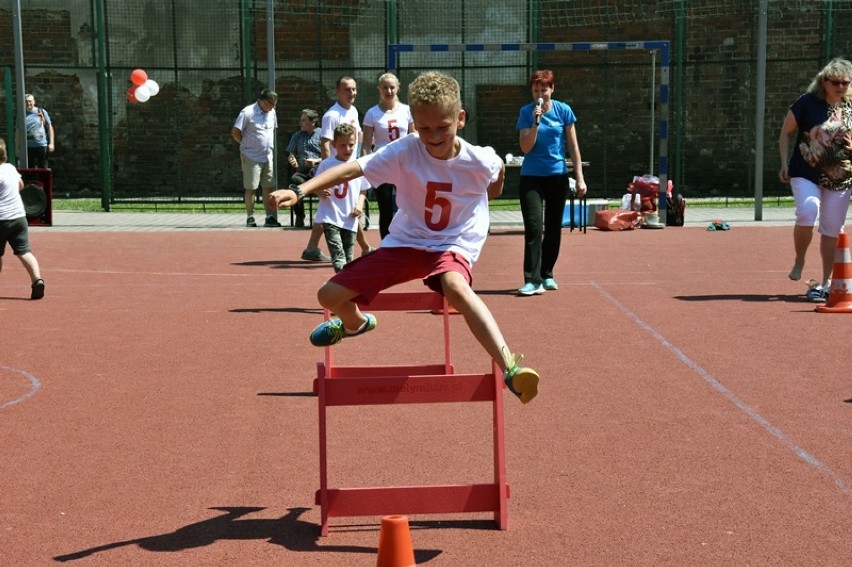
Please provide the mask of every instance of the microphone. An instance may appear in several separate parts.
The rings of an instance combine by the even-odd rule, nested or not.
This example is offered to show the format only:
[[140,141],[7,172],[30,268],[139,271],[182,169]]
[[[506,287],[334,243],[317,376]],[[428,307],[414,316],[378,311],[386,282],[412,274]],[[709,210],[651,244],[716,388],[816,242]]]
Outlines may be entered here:
[[[543,98],[538,98],[536,104],[536,108],[541,108],[543,104]],[[540,114],[535,116],[535,123],[537,126],[540,122],[541,115]]]

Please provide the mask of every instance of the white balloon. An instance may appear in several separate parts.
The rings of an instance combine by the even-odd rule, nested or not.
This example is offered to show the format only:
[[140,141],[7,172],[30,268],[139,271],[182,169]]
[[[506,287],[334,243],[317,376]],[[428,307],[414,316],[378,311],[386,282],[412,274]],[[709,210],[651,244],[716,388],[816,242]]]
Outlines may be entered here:
[[148,79],[142,86],[148,89],[150,96],[154,96],[157,95],[160,89],[158,83],[152,79]]
[[137,87],[134,93],[135,98],[141,103],[145,102],[149,99],[151,95],[149,90],[144,84]]

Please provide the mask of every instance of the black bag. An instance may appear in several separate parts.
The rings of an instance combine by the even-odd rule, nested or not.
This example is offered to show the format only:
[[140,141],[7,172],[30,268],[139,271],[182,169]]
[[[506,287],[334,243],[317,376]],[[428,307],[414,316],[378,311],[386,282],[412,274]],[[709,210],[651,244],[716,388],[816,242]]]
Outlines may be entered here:
[[672,193],[672,196],[667,197],[666,226],[684,226],[686,201],[680,194]]

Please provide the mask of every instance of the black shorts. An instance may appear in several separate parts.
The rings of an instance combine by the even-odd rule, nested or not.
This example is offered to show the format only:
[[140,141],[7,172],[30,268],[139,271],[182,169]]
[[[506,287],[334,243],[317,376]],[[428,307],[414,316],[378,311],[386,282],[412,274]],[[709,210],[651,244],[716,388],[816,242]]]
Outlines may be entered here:
[[30,252],[28,233],[28,223],[26,217],[19,217],[21,218],[9,220],[0,220],[0,258],[4,254],[7,242],[8,242],[16,256],[22,255]]

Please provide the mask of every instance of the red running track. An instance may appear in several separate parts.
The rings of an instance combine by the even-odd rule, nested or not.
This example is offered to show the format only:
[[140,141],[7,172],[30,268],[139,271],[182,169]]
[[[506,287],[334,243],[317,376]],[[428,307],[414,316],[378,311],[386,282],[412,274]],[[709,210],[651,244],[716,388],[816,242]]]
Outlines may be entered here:
[[[509,232],[492,234],[474,271],[474,287],[491,307],[512,348],[544,376],[540,396],[528,406],[505,399],[509,483],[509,530],[495,530],[488,514],[409,518],[419,565],[848,565],[852,515],[852,415],[848,316],[817,314],[802,298],[805,287],[785,278],[792,257],[790,228],[735,228],[727,233],[688,228],[622,233],[566,233],[556,275],[562,289],[535,298],[514,297],[521,280],[522,235]],[[241,232],[97,233],[34,233],[31,238],[48,284],[45,300],[31,303],[23,268],[7,253],[0,284],[0,548],[7,565],[375,565],[380,518],[333,519],[330,537],[319,538],[316,398],[309,393],[321,351],[310,346],[306,335],[321,318],[314,291],[332,274],[330,266],[299,261],[307,232],[258,230]],[[489,481],[491,454],[487,406],[449,405],[432,407],[340,408],[332,414],[330,484],[356,486]],[[384,314],[375,332],[340,345],[337,356],[360,362],[400,363],[440,357],[439,318],[426,313]],[[486,372],[489,364],[458,316],[453,317],[454,358],[459,372]],[[816,246],[806,268],[805,279],[817,273]]]

